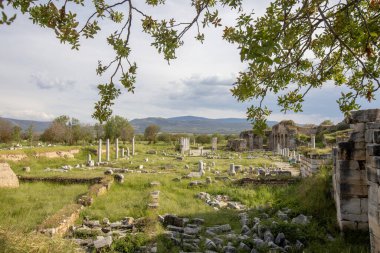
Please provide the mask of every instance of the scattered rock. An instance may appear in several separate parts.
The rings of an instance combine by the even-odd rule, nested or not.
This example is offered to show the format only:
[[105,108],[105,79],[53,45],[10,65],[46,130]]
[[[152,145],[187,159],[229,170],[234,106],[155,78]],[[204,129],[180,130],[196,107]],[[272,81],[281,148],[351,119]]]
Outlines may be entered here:
[[98,236],[96,240],[94,242],[94,246],[96,249],[100,249],[106,247],[110,247],[112,243],[112,237],[110,236],[102,237],[104,236]]
[[105,171],[104,174],[107,175],[113,175],[113,170],[111,169],[109,169]]
[[150,186],[160,186],[160,182],[156,181],[154,181],[150,183]]
[[124,175],[118,173],[114,175],[114,178],[116,182],[120,183],[124,183]]
[[309,218],[306,216],[302,214],[301,214],[296,217],[292,219],[292,223],[303,225],[306,225],[310,223]]

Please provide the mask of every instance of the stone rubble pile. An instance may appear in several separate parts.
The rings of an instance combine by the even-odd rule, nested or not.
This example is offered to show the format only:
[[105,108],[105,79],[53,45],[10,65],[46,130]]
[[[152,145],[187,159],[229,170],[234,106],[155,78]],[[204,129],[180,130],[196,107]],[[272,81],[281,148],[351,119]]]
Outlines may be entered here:
[[251,166],[247,167],[243,167],[242,165],[236,165],[232,163],[231,163],[228,171],[227,174],[231,176],[234,176],[239,173],[246,175],[253,175],[269,177],[284,176],[292,176],[291,171],[283,169],[284,168],[276,168],[268,167],[270,168],[260,167],[255,167]]
[[[184,218],[171,214],[160,216],[160,220],[165,228],[165,236],[181,249],[181,252],[199,252],[214,253],[218,252],[229,253],[245,252],[249,253],[266,252],[301,252],[305,245],[299,240],[290,241],[287,237],[285,233],[281,232],[273,233],[275,227],[277,223],[273,220],[272,225],[266,225],[271,219],[266,213],[262,213],[261,218],[257,217],[251,219],[246,212],[237,214],[241,225],[239,232],[234,231],[229,223],[212,226],[205,226],[205,220],[200,218]],[[292,223],[300,224],[301,226],[309,223],[309,218],[303,215],[299,215],[292,220]],[[289,219],[288,215],[291,211],[290,209],[284,209],[276,214],[287,223]]]
[[70,236],[74,242],[83,247],[90,252],[95,249],[97,251],[108,247],[112,244],[113,240],[125,237],[126,235],[131,233],[135,233],[139,231],[140,223],[143,223],[142,219],[138,219],[136,220],[132,217],[126,217],[119,221],[114,222],[110,222],[109,219],[105,218],[101,221],[97,220],[91,220],[86,217],[83,221],[83,224],[80,226],[75,227],[75,226],[71,228]]
[[229,196],[225,195],[219,195],[213,196],[208,193],[204,192],[201,192],[196,196],[200,199],[205,201],[205,203],[211,206],[216,210],[223,209],[228,209],[245,210],[247,206],[245,206],[239,202],[231,201]]

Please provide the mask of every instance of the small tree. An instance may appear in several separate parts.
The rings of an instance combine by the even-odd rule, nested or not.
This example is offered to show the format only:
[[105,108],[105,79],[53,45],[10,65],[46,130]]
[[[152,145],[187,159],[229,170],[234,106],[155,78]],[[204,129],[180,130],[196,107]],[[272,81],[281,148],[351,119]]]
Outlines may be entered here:
[[156,137],[159,131],[160,131],[160,127],[157,125],[151,124],[153,125],[149,125],[145,130],[144,135],[145,140],[149,141],[149,144],[157,142],[156,141]]
[[211,141],[211,136],[204,134],[196,136],[196,142],[198,143],[205,144],[209,144]]
[[12,136],[13,128],[12,123],[6,120],[2,119],[0,119],[0,142],[6,143],[12,140]]
[[169,143],[173,140],[171,139],[174,139],[172,135],[168,133],[162,133],[157,136],[157,140],[160,141],[167,143]]
[[133,128],[128,121],[128,120],[120,116],[113,116],[108,120],[104,126],[104,134],[105,138],[110,138],[108,139],[114,140],[117,138],[121,138],[121,140],[125,141],[127,140],[131,140],[134,134],[134,130]]
[[12,133],[12,140],[16,142],[20,142],[21,138],[22,128],[18,126],[13,126]]
[[29,142],[31,146],[33,141],[34,135],[34,127],[31,123],[26,131],[26,135],[28,142],[29,140]]
[[321,124],[321,126],[326,125],[330,126],[335,124],[330,120],[323,120],[325,121],[321,122],[320,126]]

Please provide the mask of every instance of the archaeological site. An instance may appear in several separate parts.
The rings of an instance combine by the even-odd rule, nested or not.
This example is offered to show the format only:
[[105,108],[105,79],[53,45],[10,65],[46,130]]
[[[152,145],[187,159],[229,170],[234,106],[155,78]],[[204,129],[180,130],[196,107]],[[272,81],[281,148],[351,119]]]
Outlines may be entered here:
[[380,0],[264,0],[260,1],[238,0],[92,0],[0,0],[0,253],[380,253]]

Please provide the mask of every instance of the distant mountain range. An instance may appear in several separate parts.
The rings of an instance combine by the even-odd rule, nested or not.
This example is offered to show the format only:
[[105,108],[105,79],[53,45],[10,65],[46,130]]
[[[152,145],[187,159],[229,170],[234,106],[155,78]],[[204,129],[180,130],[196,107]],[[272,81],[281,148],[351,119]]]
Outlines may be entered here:
[[[165,118],[153,117],[130,120],[130,122],[134,128],[136,133],[143,133],[146,127],[152,124],[160,126],[161,132],[178,133],[186,133],[209,134],[213,133],[230,134],[236,134],[242,131],[251,129],[252,127],[250,123],[246,119],[240,118],[229,118],[213,119],[201,117],[189,116],[183,116],[179,117]],[[23,120],[7,118],[1,118],[9,121],[14,125],[20,126],[24,131],[32,124],[35,132],[42,132],[50,126],[51,122],[41,121]],[[268,121],[268,125],[272,126],[278,122]]]
[[24,120],[15,119],[7,118],[0,117],[0,119],[3,119],[8,121],[12,123],[13,125],[21,127],[24,130],[28,129],[30,125],[33,125],[33,130],[36,132],[42,132],[50,126],[51,122],[42,121]]
[[[136,133],[143,133],[146,127],[152,124],[160,126],[162,132],[179,133],[190,133],[207,134],[211,133],[232,134],[240,133],[242,131],[251,129],[252,125],[245,119],[241,118],[229,118],[213,119],[200,117],[190,116],[180,116],[182,117],[163,118],[159,118],[153,117],[141,119],[135,119],[130,122],[134,128]],[[272,121],[268,121],[268,125],[271,126],[275,125],[277,122]]]

